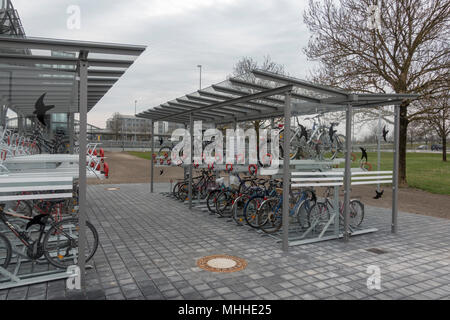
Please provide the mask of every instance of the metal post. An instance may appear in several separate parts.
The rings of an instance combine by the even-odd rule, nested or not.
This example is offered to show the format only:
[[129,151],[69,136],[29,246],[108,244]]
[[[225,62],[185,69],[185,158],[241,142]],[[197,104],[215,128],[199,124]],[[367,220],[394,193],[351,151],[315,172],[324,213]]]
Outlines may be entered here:
[[284,142],[283,149],[284,147],[283,172],[283,196],[282,217],[283,235],[282,250],[286,252],[288,251],[289,241],[288,237],[289,235],[289,201],[290,179],[290,161],[289,150],[291,134],[290,134],[291,125],[290,127],[291,119],[291,92],[287,92],[285,95],[285,99],[284,116],[285,120],[284,129]]
[[339,231],[340,225],[339,221],[340,217],[339,210],[340,212],[339,199],[339,186],[335,186],[334,189],[334,211],[333,213],[335,214],[334,225],[334,233],[336,237],[339,237],[340,229]]
[[352,139],[352,105],[348,104],[346,112],[346,146],[345,161],[344,184],[344,240],[346,243],[349,239],[349,211],[350,199],[351,177],[351,161]]
[[151,120],[151,158],[150,156],[151,164],[151,173],[150,171],[151,177],[150,192],[153,193],[154,193],[154,161],[153,157],[154,153],[154,122],[155,121]]
[[274,118],[271,118],[271,128],[269,129],[274,129],[275,124],[274,123],[275,119],[274,121]]
[[[188,179],[187,178],[188,173],[188,169],[185,164],[183,164],[184,180]],[[184,126],[185,132],[187,131],[188,127],[187,123],[185,123]],[[185,142],[187,137],[182,138],[184,139],[183,141]],[[184,148],[184,153],[186,153],[186,151]]]
[[189,184],[188,188],[189,206],[190,211],[192,208],[192,187],[193,167],[193,154],[194,132],[193,115],[191,112],[190,115],[190,157],[187,158],[190,160],[189,167]]
[[79,79],[79,96],[80,94],[79,107],[80,116],[79,125],[79,202],[79,240],[78,244],[79,248],[78,261],[78,265],[80,269],[80,273],[81,287],[84,292],[85,288],[85,259],[86,237],[86,196],[87,190],[86,167],[86,159],[87,123],[87,84],[88,68],[87,53],[80,53],[79,70],[80,81]]
[[4,120],[3,122],[4,118],[4,105],[2,105],[0,109],[0,127],[1,125],[2,129],[5,129]]
[[23,116],[17,115],[17,119],[18,131],[19,134],[23,134],[24,129],[23,126],[23,118],[24,120]]
[[201,91],[202,87],[202,65],[197,65],[197,68],[198,66],[200,72],[199,81],[199,88]]
[[73,154],[74,152],[74,133],[75,129],[74,124],[74,113],[68,113],[69,121],[69,150],[70,154]]
[[[381,135],[382,137],[381,128],[381,108],[380,106],[378,121],[378,126],[377,145],[377,170],[380,171],[381,169]],[[377,187],[377,191],[380,192],[380,185],[378,182]]]
[[392,214],[392,218],[391,233],[397,233],[398,208],[398,181],[399,159],[399,147],[400,125],[400,106],[397,105],[393,108],[395,109],[394,126],[394,152],[393,175],[393,181]]

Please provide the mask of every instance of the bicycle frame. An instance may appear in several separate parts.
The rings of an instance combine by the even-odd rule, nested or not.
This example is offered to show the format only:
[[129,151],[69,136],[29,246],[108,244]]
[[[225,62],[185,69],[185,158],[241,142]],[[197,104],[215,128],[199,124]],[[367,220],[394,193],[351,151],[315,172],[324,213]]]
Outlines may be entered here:
[[[32,248],[36,242],[36,244],[37,244],[41,243],[42,239],[43,236],[45,232],[45,224],[41,225],[40,226],[38,239],[32,243],[30,243],[28,237],[25,237],[23,232],[17,230],[16,227],[9,222],[6,216],[6,214],[3,210],[3,208],[0,208],[0,220],[18,239],[28,248]],[[47,222],[47,217],[45,222]]]

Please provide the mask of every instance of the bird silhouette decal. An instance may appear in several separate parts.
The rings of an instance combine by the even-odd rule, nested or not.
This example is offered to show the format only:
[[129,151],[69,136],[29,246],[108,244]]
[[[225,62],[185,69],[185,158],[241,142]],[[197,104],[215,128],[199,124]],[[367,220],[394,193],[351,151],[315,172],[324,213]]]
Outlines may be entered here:
[[387,142],[387,135],[389,132],[389,130],[386,130],[386,126],[384,126],[382,133],[384,141]]
[[36,114],[37,118],[42,124],[45,128],[46,124],[44,120],[46,112],[54,108],[56,106],[52,105],[45,105],[44,100],[46,93],[43,93],[36,102],[35,105],[35,111],[32,113]]
[[376,195],[374,198],[375,199],[380,199],[382,196],[384,192],[384,190],[383,190],[380,192],[379,192],[376,190],[375,189]]
[[301,131],[300,138],[303,137],[305,137],[305,141],[308,141],[308,133],[305,126],[301,125],[300,126]]
[[160,175],[163,175],[164,171],[162,168],[160,171]]
[[162,145],[163,144],[163,140],[162,136],[159,140],[159,144]]
[[368,157],[366,149],[362,147],[360,147],[360,148],[362,152],[361,160],[365,159],[365,162],[368,162]]
[[334,125],[332,124],[329,129],[329,134],[330,140],[333,144],[334,140],[333,142],[334,139],[333,138],[334,134],[338,131],[336,130],[334,130]]

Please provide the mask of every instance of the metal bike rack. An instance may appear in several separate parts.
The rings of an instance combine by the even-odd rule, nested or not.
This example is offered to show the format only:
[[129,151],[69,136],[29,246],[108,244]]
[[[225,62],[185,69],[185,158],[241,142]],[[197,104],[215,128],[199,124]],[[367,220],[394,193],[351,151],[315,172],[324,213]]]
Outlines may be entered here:
[[[70,150],[74,152],[74,114],[79,112],[79,133],[78,162],[72,166],[66,165],[51,169],[30,169],[25,173],[34,177],[45,175],[77,177],[79,182],[79,218],[80,222],[79,243],[79,254],[78,265],[80,269],[81,289],[85,290],[85,258],[84,254],[86,242],[85,236],[87,176],[92,173],[95,177],[96,172],[87,173],[86,166],[86,160],[87,128],[87,112],[91,110],[113,86],[117,81],[145,50],[146,46],[141,46],[57,39],[25,37],[14,37],[0,36],[0,52],[16,52],[2,58],[2,63],[0,77],[3,81],[10,81],[11,91],[6,94],[2,92],[2,103],[21,117],[30,119],[36,122],[35,105],[38,98],[45,94],[45,104],[52,107],[47,113],[64,113],[68,114]],[[64,52],[64,56],[51,54],[55,51]],[[102,58],[91,58],[91,54],[100,56]],[[1,118],[0,123],[5,119]]]
[[[333,210],[330,217],[321,230],[319,234],[313,235],[313,231],[316,225],[319,221],[313,221],[312,225],[307,230],[302,230],[295,235],[289,238],[289,246],[306,244],[345,237],[340,227],[341,222],[340,219],[341,214],[339,204],[339,188],[343,186],[344,180],[344,172],[339,170],[331,170],[323,172],[307,172],[301,171],[292,173],[293,177],[291,187],[333,187],[334,191],[333,204]],[[392,171],[383,171],[367,172],[357,169],[353,169],[351,173],[352,178],[351,185],[374,184],[392,184]],[[349,226],[351,236],[360,235],[377,231],[377,228],[357,228],[353,229]]]
[[[351,176],[351,152],[352,108],[374,108],[391,105],[395,108],[393,191],[392,218],[391,230],[394,234],[397,230],[398,200],[398,164],[399,142],[399,119],[400,105],[404,99],[413,99],[418,96],[414,94],[382,94],[354,93],[328,86],[321,85],[295,78],[261,70],[253,70],[247,76],[252,76],[256,81],[250,82],[244,77],[235,77],[209,87],[184,96],[138,114],[138,117],[152,119],[152,129],[154,122],[164,120],[181,123],[190,124],[191,140],[193,131],[193,121],[199,120],[217,125],[222,124],[231,124],[234,128],[237,122],[243,122],[255,120],[270,120],[279,117],[284,118],[285,129],[284,144],[284,150],[289,150],[290,132],[290,127],[292,116],[298,116],[329,112],[346,111],[346,141],[344,149],[345,153],[345,168],[343,176],[344,202],[344,240],[348,241],[350,234],[349,221],[349,211]],[[283,203],[289,203],[289,193],[291,174],[291,160],[285,156],[283,163]],[[287,252],[289,240],[289,206],[285,205],[283,209],[283,224],[282,249]],[[189,191],[192,195],[192,164],[189,164],[190,177],[189,182]],[[151,160],[151,192],[153,192],[153,172],[154,164]],[[152,155],[155,148],[152,142]],[[189,199],[191,208],[193,199]]]
[[[20,177],[0,176],[0,203],[11,201],[42,199],[69,198],[73,198],[73,177],[35,177],[27,175]],[[25,247],[21,250],[15,244],[15,239],[9,236],[13,250],[16,260],[12,265],[16,264],[12,272],[0,266],[0,274],[4,277],[0,279],[0,289],[4,289],[55,280],[63,279],[71,276],[71,273],[61,269],[56,269],[44,271],[22,271],[24,265],[31,263],[25,253]],[[32,194],[11,195],[11,193],[22,192],[35,192],[37,191],[46,193]],[[61,193],[52,193],[57,190]],[[10,186],[12,182],[15,186]]]

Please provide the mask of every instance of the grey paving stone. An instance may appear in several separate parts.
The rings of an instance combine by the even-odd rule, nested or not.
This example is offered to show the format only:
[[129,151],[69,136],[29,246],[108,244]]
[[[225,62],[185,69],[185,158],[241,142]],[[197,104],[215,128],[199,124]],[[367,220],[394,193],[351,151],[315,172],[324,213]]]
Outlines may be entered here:
[[[98,299],[182,299],[187,297],[198,299],[269,299],[448,299],[450,292],[450,272],[448,248],[450,241],[450,221],[416,214],[399,213],[399,231],[397,235],[390,234],[390,210],[367,206],[363,225],[378,228],[378,232],[353,238],[347,243],[340,241],[329,241],[290,248],[288,255],[282,252],[279,243],[269,236],[262,237],[253,230],[245,227],[238,228],[233,223],[199,211],[188,212],[186,205],[173,200],[161,194],[149,194],[147,184],[123,184],[117,192],[107,192],[102,185],[88,186],[88,216],[98,230],[101,244],[92,261],[94,268],[87,273],[89,294],[85,298]],[[0,299],[72,299],[77,296],[66,291],[65,281],[54,281],[47,283],[0,291]],[[206,272],[195,265],[198,258],[212,254],[231,254],[247,259],[248,265],[245,270],[230,274]],[[382,272],[381,291],[368,290],[366,284],[368,276],[366,270],[369,265],[379,265]],[[372,247],[384,249],[389,253],[378,255],[365,251]],[[37,265],[37,269],[45,271],[46,265]]]

